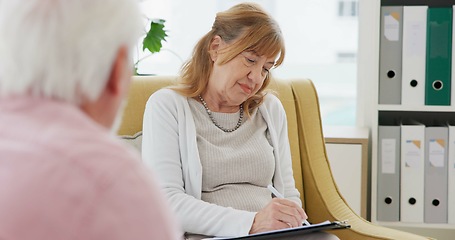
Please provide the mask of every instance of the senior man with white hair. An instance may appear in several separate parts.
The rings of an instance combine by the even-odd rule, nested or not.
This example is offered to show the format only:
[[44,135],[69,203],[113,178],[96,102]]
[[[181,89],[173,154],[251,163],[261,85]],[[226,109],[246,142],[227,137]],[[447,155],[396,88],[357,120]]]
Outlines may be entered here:
[[137,153],[123,145],[111,131],[128,88],[132,70],[130,53],[140,33],[140,14],[135,0],[0,0],[0,239],[27,240],[102,239],[109,240],[132,239],[179,239],[181,233],[151,173],[143,166]]

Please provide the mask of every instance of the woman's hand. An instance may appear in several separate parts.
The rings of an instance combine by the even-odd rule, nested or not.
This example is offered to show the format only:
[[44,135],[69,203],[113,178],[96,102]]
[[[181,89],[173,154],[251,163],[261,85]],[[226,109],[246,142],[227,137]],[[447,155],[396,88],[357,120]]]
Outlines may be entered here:
[[307,216],[303,209],[297,204],[291,200],[280,198],[273,198],[271,202],[257,213],[255,216],[252,226],[250,230],[250,234],[274,230],[287,228],[301,226],[303,220],[307,219]]

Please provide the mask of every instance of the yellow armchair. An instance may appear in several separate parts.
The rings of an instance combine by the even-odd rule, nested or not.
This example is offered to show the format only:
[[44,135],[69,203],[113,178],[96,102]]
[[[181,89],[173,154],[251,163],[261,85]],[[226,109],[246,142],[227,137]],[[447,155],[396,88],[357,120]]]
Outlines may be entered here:
[[[341,239],[358,240],[387,239],[416,240],[428,238],[401,231],[383,227],[370,223],[353,212],[341,195],[334,181],[327,156],[322,130],[318,98],[315,88],[311,81],[306,79],[298,79],[288,80],[276,79],[270,83],[270,88],[276,92],[284,107],[287,115],[289,136],[293,166],[293,172],[297,188],[300,192],[303,205],[309,217],[310,222],[321,222],[326,220],[337,221],[347,220],[351,227],[350,229],[331,231]],[[142,118],[148,97],[157,90],[174,83],[178,78],[174,76],[135,76],[132,81],[127,104],[122,117],[122,122],[118,134],[122,136],[137,136],[142,130]]]

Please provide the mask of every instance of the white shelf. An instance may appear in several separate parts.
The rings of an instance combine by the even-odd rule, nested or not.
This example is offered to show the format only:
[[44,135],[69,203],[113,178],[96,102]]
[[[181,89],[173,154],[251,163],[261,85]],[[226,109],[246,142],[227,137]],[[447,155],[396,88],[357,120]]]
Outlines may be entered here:
[[451,224],[442,224],[422,223],[414,223],[394,222],[387,222],[377,221],[374,223],[376,223],[382,226],[390,227],[394,227],[413,228],[423,228],[440,229],[444,229],[453,230],[454,235],[455,233],[455,225]]
[[413,106],[393,105],[377,105],[378,112],[379,111],[401,111],[422,112],[453,112],[455,111],[455,107],[453,106]]
[[411,232],[416,234],[430,237],[434,239],[443,240],[453,240],[455,235],[455,231],[454,226],[446,225],[445,226],[438,224],[437,225],[433,224],[417,224],[419,225],[411,224],[407,224],[399,223],[393,224],[381,223],[381,225],[384,224],[383,226],[391,228],[402,231]]

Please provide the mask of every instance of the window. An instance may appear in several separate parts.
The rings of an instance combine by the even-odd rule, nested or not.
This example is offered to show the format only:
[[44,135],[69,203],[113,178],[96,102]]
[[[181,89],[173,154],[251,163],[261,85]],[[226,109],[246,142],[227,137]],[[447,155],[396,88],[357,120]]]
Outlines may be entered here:
[[338,6],[338,16],[341,17],[356,17],[358,16],[357,5],[357,1],[348,1],[340,0]]
[[341,63],[344,62],[355,62],[356,60],[356,54],[353,52],[338,52],[337,55],[337,62]]
[[[358,35],[357,8],[357,1],[321,0],[256,0],[252,1],[260,4],[279,22],[285,38],[287,51],[285,60],[282,66],[272,71],[273,76],[281,78],[310,78],[316,86],[320,100],[322,119],[324,125],[355,125],[356,114],[357,64],[357,39]],[[174,75],[178,74],[182,64],[190,56],[194,46],[201,36],[210,30],[216,13],[244,1],[238,0],[170,0],[166,1],[154,0],[143,0],[140,4],[145,15],[151,18],[161,18],[166,20],[165,27],[168,37],[161,52],[146,58],[139,65],[138,72],[143,74]],[[142,58],[147,54],[138,49],[136,58]],[[340,21],[340,13],[348,14],[349,18],[344,18]]]

